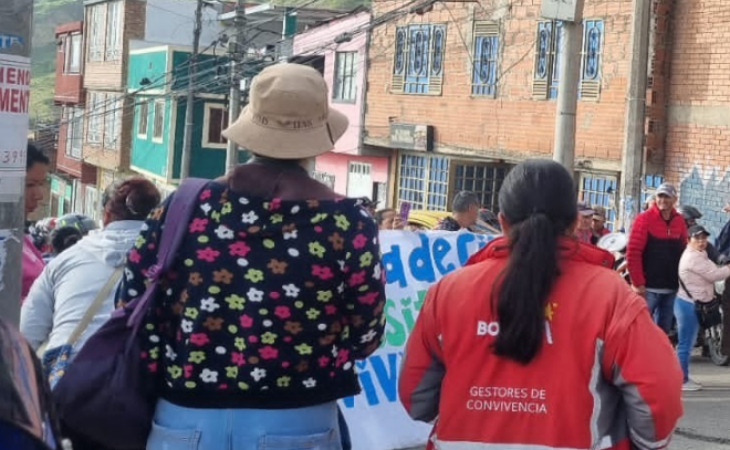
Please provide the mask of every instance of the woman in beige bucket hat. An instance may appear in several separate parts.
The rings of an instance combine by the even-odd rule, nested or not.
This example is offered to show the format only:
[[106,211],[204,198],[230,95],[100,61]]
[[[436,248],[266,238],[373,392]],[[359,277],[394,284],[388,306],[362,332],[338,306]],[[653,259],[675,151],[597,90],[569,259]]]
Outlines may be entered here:
[[[377,350],[383,333],[385,297],[377,227],[358,200],[343,198],[309,176],[304,162],[333,149],[349,123],[344,115],[329,108],[327,84],[313,68],[294,64],[278,64],[265,69],[251,84],[250,103],[223,135],[256,155],[251,161],[235,168],[226,176],[209,183],[197,199],[187,234],[178,253],[168,290],[156,300],[143,327],[148,347],[142,350],[151,374],[158,382],[160,396],[147,449],[152,450],[187,448],[248,450],[263,445],[269,448],[304,448],[341,449],[337,400],[360,392],[355,363]],[[129,301],[144,290],[145,273],[155,262],[168,200],[151,217],[130,256],[121,291],[122,301]]]

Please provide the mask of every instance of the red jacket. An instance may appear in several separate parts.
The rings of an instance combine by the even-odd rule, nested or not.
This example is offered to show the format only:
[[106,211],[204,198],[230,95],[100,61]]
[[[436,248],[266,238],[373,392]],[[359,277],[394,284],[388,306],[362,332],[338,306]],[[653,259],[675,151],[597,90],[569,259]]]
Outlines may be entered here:
[[688,240],[688,233],[683,217],[673,210],[668,221],[663,218],[659,209],[654,205],[648,210],[640,214],[636,219],[631,229],[627,251],[628,270],[634,286],[643,286],[647,288],[677,290],[679,285],[678,280],[678,269],[680,259]]
[[611,270],[612,257],[602,250],[567,239],[562,243],[561,273],[548,300],[544,345],[534,360],[525,365],[495,355],[490,348],[499,330],[494,308],[489,307],[491,287],[507,263],[508,249],[502,237],[494,241],[470,260],[466,267],[446,277],[429,291],[416,325],[409,339],[399,389],[401,401],[414,420],[436,421],[428,448],[443,450],[493,450],[511,448],[523,450],[574,449],[600,449],[629,450],[631,441],[640,450],[666,448],[682,411],[681,396],[682,374],[675,354],[667,338],[651,319],[644,300],[632,292],[626,283]]

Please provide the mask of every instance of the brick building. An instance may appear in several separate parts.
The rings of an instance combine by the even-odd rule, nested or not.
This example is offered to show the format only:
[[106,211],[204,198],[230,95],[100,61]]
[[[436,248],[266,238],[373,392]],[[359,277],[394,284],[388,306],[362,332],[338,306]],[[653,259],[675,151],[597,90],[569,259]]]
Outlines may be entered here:
[[667,91],[667,124],[666,143],[654,162],[659,173],[663,168],[667,179],[679,185],[681,203],[695,206],[704,213],[702,222],[715,233],[729,218],[721,209],[730,199],[730,78],[727,74],[730,63],[730,41],[723,25],[730,20],[730,0],[698,1],[676,0],[666,13],[672,25],[671,44],[667,50],[671,58],[670,81]]
[[86,97],[83,85],[83,22],[79,21],[58,26],[56,30],[56,40],[58,47],[56,66],[54,101],[61,109],[61,120],[58,132],[56,151],[56,171],[51,176],[51,204],[50,215],[59,216],[73,211],[86,213],[93,216],[96,209],[94,188],[87,190],[92,199],[85,203],[85,194],[84,185],[96,185],[96,168],[82,160],[82,148],[84,124],[84,106]]
[[[134,110],[133,98],[127,93],[128,54],[131,49],[156,45],[160,43],[187,45],[192,41],[196,0],[85,0],[84,78],[83,85],[86,92],[82,154],[83,160],[97,168],[97,186],[88,185],[91,191],[101,192],[117,178],[129,174],[130,152]],[[204,8],[201,47],[207,46],[219,37],[220,27],[216,19],[220,11],[210,8]]]
[[[365,125],[365,144],[392,150],[393,157],[390,198],[396,203],[409,200],[416,208],[449,209],[451,197],[459,190],[472,190],[480,194],[485,207],[496,209],[497,194],[504,176],[514,164],[528,157],[551,157],[553,148],[559,61],[562,55],[559,23],[540,18],[539,2],[496,0],[479,2],[439,2],[416,12],[403,8],[407,1],[374,0],[373,17],[398,17],[374,28],[371,36],[368,98]],[[613,222],[621,167],[633,11],[632,2],[627,0],[586,0],[579,103],[577,116],[576,165],[582,195],[590,202],[607,206]]]

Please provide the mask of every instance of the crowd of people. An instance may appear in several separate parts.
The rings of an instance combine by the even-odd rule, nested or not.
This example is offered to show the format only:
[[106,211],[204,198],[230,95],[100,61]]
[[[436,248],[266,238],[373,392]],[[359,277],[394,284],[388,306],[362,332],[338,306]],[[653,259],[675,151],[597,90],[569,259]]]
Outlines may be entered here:
[[[162,198],[153,184],[139,177],[114,182],[103,194],[103,226],[84,225],[84,218],[57,220],[39,248],[29,234],[24,241],[21,333],[0,325],[0,390],[0,448],[37,449],[116,450],[119,444],[75,426],[54,412],[54,385],[86,350],[116,312],[135,308],[143,295],[153,295],[134,337],[140,353],[126,355],[141,363],[146,396],[154,406],[140,450],[299,448],[350,449],[349,430],[336,401],[360,392],[355,363],[370,356],[381,344],[386,325],[385,268],[380,258],[379,231],[408,229],[408,217],[393,209],[375,210],[375,203],[345,198],[308,176],[312,159],[331,150],[348,127],[347,117],[328,105],[326,84],[318,71],[298,64],[278,64],[263,70],[251,84],[249,104],[223,135],[255,156],[220,178],[202,184],[196,195]],[[494,448],[498,444],[526,448],[595,448],[621,450],[665,448],[682,413],[681,391],[699,388],[688,376],[688,352],[698,331],[690,307],[714,294],[711,283],[730,276],[730,267],[718,268],[706,254],[708,231],[695,223],[689,230],[675,207],[677,192],[670,184],[658,188],[655,204],[637,218],[629,238],[627,257],[631,286],[615,273],[613,256],[596,245],[607,234],[605,209],[578,202],[571,173],[553,161],[529,160],[511,169],[499,193],[499,214],[483,209],[478,195],[464,191],[454,197],[451,213],[434,225],[437,230],[502,233],[460,269],[438,282],[429,291],[407,345],[399,387],[400,400],[413,419],[433,423],[428,449]],[[26,215],[38,207],[49,164],[38,147],[28,146]],[[676,354],[665,334],[677,316],[680,343]],[[26,382],[20,383],[13,360],[27,361]],[[169,242],[175,242],[170,266],[165,266]],[[99,422],[109,412],[99,408]]]

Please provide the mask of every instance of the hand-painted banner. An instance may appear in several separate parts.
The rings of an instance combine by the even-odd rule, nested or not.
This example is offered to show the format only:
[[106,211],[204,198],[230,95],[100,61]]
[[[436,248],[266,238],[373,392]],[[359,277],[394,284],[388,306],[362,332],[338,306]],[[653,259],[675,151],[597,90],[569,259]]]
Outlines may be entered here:
[[430,286],[447,274],[463,266],[469,257],[495,237],[464,232],[423,232],[387,231],[381,233],[381,245],[387,278],[386,294],[387,300],[385,311],[387,318],[385,341],[382,347],[368,359],[357,363],[362,391],[358,396],[341,400],[341,406],[350,428],[354,450],[394,450],[425,445],[431,428],[428,424],[419,423],[411,420],[398,399],[397,390],[398,379],[406,342]]

